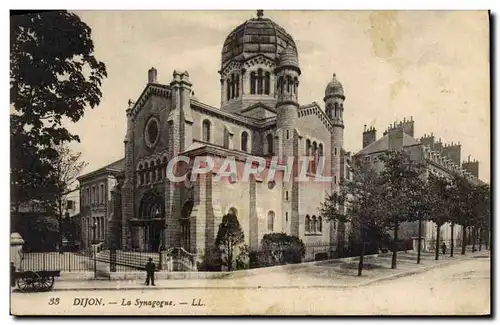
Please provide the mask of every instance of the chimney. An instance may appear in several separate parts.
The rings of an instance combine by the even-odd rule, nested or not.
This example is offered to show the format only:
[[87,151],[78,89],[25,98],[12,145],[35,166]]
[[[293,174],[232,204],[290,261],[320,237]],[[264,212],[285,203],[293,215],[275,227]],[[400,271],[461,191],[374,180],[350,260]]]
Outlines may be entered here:
[[374,127],[370,127],[367,131],[366,126],[366,124],[364,129],[363,136],[363,140],[362,147],[364,148],[372,143],[376,141],[376,130]]
[[148,70],[148,83],[157,83],[157,71],[153,66],[152,68]]

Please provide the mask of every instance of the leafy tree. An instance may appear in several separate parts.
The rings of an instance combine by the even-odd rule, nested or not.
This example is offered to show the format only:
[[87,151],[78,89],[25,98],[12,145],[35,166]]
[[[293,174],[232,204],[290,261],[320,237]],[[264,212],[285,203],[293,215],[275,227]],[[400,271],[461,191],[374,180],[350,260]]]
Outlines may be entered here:
[[[472,202],[473,206],[473,225],[477,233],[479,244],[479,250],[481,250],[482,236],[483,232],[487,227],[489,223],[490,205],[490,199],[491,195],[489,187],[487,184],[478,184],[473,186],[473,194],[472,192],[473,200]],[[472,242],[475,243],[475,241]]]
[[45,216],[37,216],[35,217],[27,218],[26,223],[20,233],[23,238],[26,242],[25,249],[33,251],[53,251],[57,245],[58,224],[56,218]]
[[221,256],[221,260],[222,264],[227,266],[228,271],[232,271],[237,256],[244,243],[244,233],[241,228],[240,224],[236,215],[232,210],[229,213],[223,216],[223,219],[219,227],[216,239],[215,245],[218,249]]
[[384,163],[384,168],[380,174],[383,182],[383,200],[384,206],[383,210],[385,215],[384,220],[386,227],[394,232],[392,254],[392,268],[397,268],[397,244],[399,240],[398,235],[399,228],[402,222],[412,222],[418,220],[418,215],[414,214],[414,193],[418,193],[421,182],[421,178],[424,172],[424,166],[418,161],[411,159],[410,154],[404,151],[388,151],[379,159]]
[[430,187],[429,181],[425,178],[425,172],[422,176],[415,180],[415,185],[408,193],[410,201],[409,214],[415,216],[410,219],[416,219],[418,223],[418,236],[417,259],[417,264],[420,264],[421,258],[422,241],[423,233],[423,221],[429,220],[430,218],[433,201],[432,193]]
[[295,236],[291,236],[284,233],[271,233],[264,235],[261,241],[261,250],[264,254],[264,257],[267,265],[282,265],[288,263],[300,263],[305,254],[305,245],[301,239]]
[[473,185],[465,178],[459,174],[455,174],[453,177],[453,186],[451,190],[452,198],[451,202],[452,206],[451,205],[454,223],[459,224],[462,228],[462,241],[461,254],[464,255],[466,251],[467,239],[467,228],[473,225],[474,211],[472,202],[474,197],[473,192]]
[[439,254],[440,234],[442,225],[451,220],[453,212],[451,201],[454,197],[450,194],[452,185],[451,181],[447,178],[438,176],[430,173],[428,178],[429,186],[429,191],[432,196],[431,212],[430,219],[435,223],[436,227],[435,259],[439,260]]
[[[365,160],[362,155],[353,159],[352,172],[352,178],[342,183],[340,193],[330,193],[325,199],[320,208],[320,214],[325,218],[329,220],[335,220],[351,223],[352,228],[359,232],[359,238],[361,250],[358,268],[358,276],[362,276],[363,262],[365,251],[365,245],[369,235],[373,229],[382,229],[381,221],[383,196],[381,179],[377,173]],[[345,207],[345,213],[340,209],[340,205]]]
[[46,200],[45,195],[51,195],[48,190],[54,186],[53,179],[45,177],[51,172],[52,161],[57,155],[55,147],[67,141],[79,140],[78,136],[70,133],[62,124],[67,120],[74,122],[79,121],[88,105],[93,108],[99,104],[102,95],[100,89],[102,80],[107,76],[105,64],[94,57],[94,46],[91,36],[91,29],[76,14],[65,11],[48,12],[13,16],[10,23],[10,93],[11,113],[10,117],[11,165],[11,202],[14,212],[18,212],[20,204],[33,199]]

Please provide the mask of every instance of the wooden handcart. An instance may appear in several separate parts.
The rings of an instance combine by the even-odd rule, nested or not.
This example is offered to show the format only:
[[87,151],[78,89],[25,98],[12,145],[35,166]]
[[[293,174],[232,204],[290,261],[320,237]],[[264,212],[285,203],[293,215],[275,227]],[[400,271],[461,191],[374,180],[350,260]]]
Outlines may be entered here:
[[40,271],[16,271],[14,274],[15,279],[18,289],[22,292],[32,291],[37,292],[43,292],[50,291],[53,287],[55,278],[60,276],[60,270],[42,270]]

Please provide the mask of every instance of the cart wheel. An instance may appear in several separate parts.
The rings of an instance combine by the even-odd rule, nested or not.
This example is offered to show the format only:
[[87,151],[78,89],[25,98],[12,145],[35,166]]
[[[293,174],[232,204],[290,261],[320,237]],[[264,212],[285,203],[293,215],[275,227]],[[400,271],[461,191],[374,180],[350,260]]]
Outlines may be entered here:
[[40,290],[40,282],[41,278],[39,274],[35,272],[33,272],[32,283],[33,291],[35,291],[35,292]]
[[36,287],[39,279],[39,275],[35,272],[31,272],[27,271],[29,272],[25,272],[25,274],[17,279],[17,285],[20,291],[23,292],[29,291],[31,289],[36,290]]
[[39,290],[42,291],[48,291],[53,287],[54,281],[54,276],[49,276],[45,277],[42,277],[39,282],[40,288]]

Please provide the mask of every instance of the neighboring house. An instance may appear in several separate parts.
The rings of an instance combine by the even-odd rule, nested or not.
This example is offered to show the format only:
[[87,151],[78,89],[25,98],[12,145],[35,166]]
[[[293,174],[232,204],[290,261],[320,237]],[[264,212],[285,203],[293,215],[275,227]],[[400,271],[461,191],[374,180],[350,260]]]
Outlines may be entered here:
[[103,243],[107,245],[106,238],[106,234],[108,230],[108,223],[113,211],[111,205],[111,190],[116,184],[116,175],[123,171],[124,159],[121,159],[97,170],[78,177],[80,190],[79,195],[79,218],[81,222],[81,233],[82,247],[87,247],[94,241]]
[[[409,153],[411,158],[425,164],[427,173],[432,173],[447,177],[452,177],[453,173],[459,173],[475,184],[482,183],[478,178],[479,166],[479,161],[470,161],[470,155],[468,161],[461,163],[461,147],[460,143],[447,145],[442,143],[440,140],[436,142],[433,135],[425,135],[419,139],[414,137],[414,122],[411,117],[408,121],[405,117],[403,121],[398,123],[394,122],[383,134],[382,138],[376,139],[376,130],[372,128],[365,129],[363,133],[363,148],[355,156],[367,161],[378,170],[383,169],[383,164],[379,158],[383,154],[389,150],[404,150]],[[418,234],[418,227],[417,223],[401,225],[400,234],[401,238],[417,238]],[[436,239],[436,228],[434,223],[429,221],[424,224],[423,236],[426,242],[433,241]],[[449,242],[451,238],[451,228],[449,222],[441,227],[441,240]],[[462,235],[461,226],[454,226],[454,239],[460,242]]]

